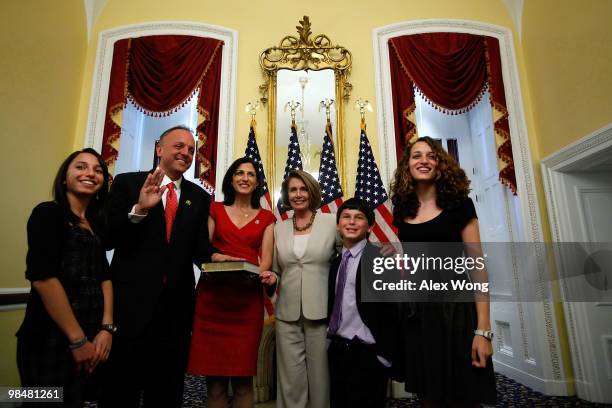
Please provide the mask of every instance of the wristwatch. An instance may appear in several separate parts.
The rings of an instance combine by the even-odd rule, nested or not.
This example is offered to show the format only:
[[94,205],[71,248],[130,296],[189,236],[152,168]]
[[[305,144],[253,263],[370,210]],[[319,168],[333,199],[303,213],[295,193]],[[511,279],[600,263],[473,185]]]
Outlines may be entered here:
[[480,330],[474,330],[474,334],[477,335],[479,335],[485,338],[490,341],[492,341],[494,334],[492,331]]
[[106,331],[110,333],[110,334],[114,334],[117,332],[118,328],[117,326],[112,323],[108,324],[103,324],[101,325],[101,329]]

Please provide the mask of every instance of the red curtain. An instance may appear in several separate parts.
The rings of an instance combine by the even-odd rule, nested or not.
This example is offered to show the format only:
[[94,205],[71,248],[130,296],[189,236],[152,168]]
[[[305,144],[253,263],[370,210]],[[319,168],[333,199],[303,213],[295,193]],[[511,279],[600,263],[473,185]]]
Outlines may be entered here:
[[111,73],[102,151],[104,158],[111,167],[117,157],[117,148],[121,130],[118,115],[124,108],[128,99],[134,102],[135,106],[145,114],[156,117],[169,115],[181,108],[199,91],[197,109],[203,120],[198,125],[197,175],[208,190],[214,190],[215,176],[214,158],[216,157],[221,68],[222,41],[208,38],[174,35],[166,36],[152,36],[121,40],[115,43]]
[[495,131],[505,140],[498,148],[498,157],[505,164],[500,171],[500,180],[515,193],[516,186],[502,75],[498,41],[491,37],[457,33],[428,33],[397,37],[389,40],[389,55],[394,109],[396,150],[398,161],[405,147],[416,132],[416,125],[412,118],[415,108],[414,89],[420,92],[429,103],[442,112],[449,114],[465,113],[478,103],[485,92],[489,89],[491,103],[494,109],[500,113],[494,117]]
[[118,155],[119,138],[121,133],[120,122],[116,119],[116,115],[120,114],[123,110],[125,106],[127,95],[127,63],[131,39],[119,40],[114,44],[113,59],[112,63],[108,94],[102,145],[101,154],[109,168],[114,165]]
[[197,128],[198,140],[198,149],[196,159],[196,168],[199,172],[198,176],[210,194],[214,194],[214,189],[216,177],[216,161],[218,146],[218,138],[219,108],[222,58],[220,51],[218,56],[211,65],[208,72],[203,79],[197,105],[199,114],[204,118],[199,124]]
[[516,195],[516,182],[508,117],[503,81],[499,43],[497,39],[490,37],[484,36],[488,60],[490,101],[493,108],[498,117],[494,119],[494,128],[496,133],[500,136],[503,141],[498,147],[497,151],[498,157],[507,165],[500,170],[500,180],[510,188]]

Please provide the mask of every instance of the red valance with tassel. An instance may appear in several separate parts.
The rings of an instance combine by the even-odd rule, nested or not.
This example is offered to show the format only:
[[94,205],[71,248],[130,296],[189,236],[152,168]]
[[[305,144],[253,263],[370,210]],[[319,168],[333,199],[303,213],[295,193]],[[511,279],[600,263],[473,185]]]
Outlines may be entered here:
[[118,115],[125,107],[128,100],[132,101],[139,110],[150,116],[159,117],[169,115],[177,111],[199,92],[197,108],[203,120],[198,122],[197,174],[207,190],[214,190],[215,180],[215,160],[216,156],[221,70],[222,41],[210,38],[175,35],[163,35],[120,40],[114,44],[114,50],[103,140],[102,154],[110,168],[117,158],[117,149],[121,131]]
[[415,107],[414,90],[420,92],[426,101],[439,110],[447,114],[459,114],[469,111],[480,101],[485,92],[489,89],[491,105],[497,113],[494,117],[495,132],[504,140],[498,147],[497,155],[504,164],[499,175],[501,181],[516,194],[516,185],[504,89],[498,40],[491,37],[458,33],[428,33],[397,37],[389,40],[389,58],[390,62],[395,129],[396,152],[398,161],[410,140],[416,133],[416,125],[413,119]]

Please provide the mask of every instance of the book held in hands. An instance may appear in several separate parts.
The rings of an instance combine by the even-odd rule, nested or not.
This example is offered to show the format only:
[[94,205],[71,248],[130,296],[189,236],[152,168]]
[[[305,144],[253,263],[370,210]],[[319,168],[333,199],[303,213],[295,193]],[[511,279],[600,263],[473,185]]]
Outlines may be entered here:
[[203,263],[201,266],[203,278],[217,281],[221,281],[231,283],[240,283],[259,282],[259,275],[260,271],[259,266],[245,261],[233,261],[229,262],[217,262]]

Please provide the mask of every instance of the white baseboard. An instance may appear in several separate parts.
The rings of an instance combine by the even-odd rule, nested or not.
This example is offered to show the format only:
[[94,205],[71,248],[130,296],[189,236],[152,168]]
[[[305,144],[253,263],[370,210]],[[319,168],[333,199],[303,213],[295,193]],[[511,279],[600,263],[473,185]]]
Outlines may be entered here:
[[551,380],[538,377],[534,375],[510,366],[494,359],[494,363],[495,371],[524,385],[540,393],[551,396],[569,396],[568,389],[568,381]]
[[409,398],[413,396],[414,395],[405,391],[404,384],[403,382],[391,381],[390,394],[389,396],[392,398]]
[[[0,296],[4,295],[27,294],[31,292],[29,287],[18,287],[16,288],[0,288]],[[19,310],[26,309],[26,303],[13,303],[9,304],[0,304],[0,312]]]
[[20,304],[6,305],[0,306],[0,312],[12,311],[19,310],[25,310],[26,308],[26,303],[22,303]]

